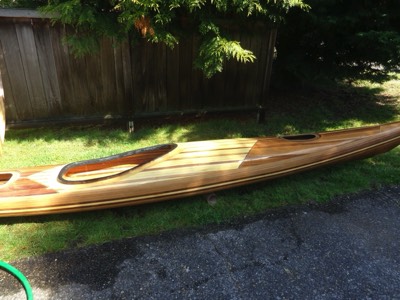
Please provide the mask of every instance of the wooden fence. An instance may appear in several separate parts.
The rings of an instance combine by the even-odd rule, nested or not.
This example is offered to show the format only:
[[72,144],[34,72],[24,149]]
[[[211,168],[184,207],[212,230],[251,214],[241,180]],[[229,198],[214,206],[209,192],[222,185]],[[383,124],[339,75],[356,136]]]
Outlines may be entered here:
[[261,33],[250,35],[235,33],[242,45],[251,49],[257,57],[256,63],[242,64],[235,62],[227,63],[223,72],[210,79],[205,79],[201,72],[193,68],[193,60],[198,43],[195,37],[184,39],[172,50],[163,45],[140,42],[133,45],[128,41],[115,48],[112,40],[106,39],[102,40],[99,52],[76,59],[62,40],[69,29],[62,25],[51,26],[49,19],[41,18],[35,11],[0,10],[0,77],[4,90],[6,116],[8,124],[32,121],[48,121],[95,117],[126,117],[133,118],[139,115],[190,111],[220,110],[235,108],[255,108],[263,105],[266,100],[270,76],[276,33],[276,29],[266,29]]

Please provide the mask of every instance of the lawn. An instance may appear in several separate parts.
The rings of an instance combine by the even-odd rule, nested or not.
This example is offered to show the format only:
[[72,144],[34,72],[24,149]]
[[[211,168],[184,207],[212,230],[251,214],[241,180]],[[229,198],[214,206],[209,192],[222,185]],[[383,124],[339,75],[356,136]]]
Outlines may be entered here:
[[[176,228],[193,228],[211,224],[228,222],[262,213],[273,208],[312,202],[326,202],[336,196],[389,185],[400,184],[400,146],[390,152],[373,158],[324,168],[289,177],[218,192],[216,205],[209,205],[204,196],[199,196],[159,203],[126,208],[71,214],[10,218],[0,219],[0,260],[11,261],[16,259],[74,247],[79,247],[127,237],[157,233]],[[24,166],[64,163],[109,155],[141,147],[168,142],[182,142],[209,139],[262,136],[338,129],[400,120],[400,76],[382,84],[363,82],[311,90],[293,91],[276,91],[271,94],[264,124],[258,124],[252,115],[231,115],[215,118],[195,118],[181,122],[167,122],[155,125],[148,121],[131,135],[123,128],[113,128],[90,126],[9,130],[6,134],[6,139],[0,164],[0,169],[16,168]]]

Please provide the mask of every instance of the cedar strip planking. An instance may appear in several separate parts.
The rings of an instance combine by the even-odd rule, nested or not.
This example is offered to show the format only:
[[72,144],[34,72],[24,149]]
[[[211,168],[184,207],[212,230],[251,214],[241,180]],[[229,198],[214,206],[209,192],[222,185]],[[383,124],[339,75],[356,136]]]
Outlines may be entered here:
[[57,192],[51,189],[50,189],[46,186],[29,179],[25,178],[16,181],[16,183],[10,186],[7,186],[3,188],[0,188],[0,197],[17,196],[17,197],[24,196],[26,196],[48,194],[56,193]]

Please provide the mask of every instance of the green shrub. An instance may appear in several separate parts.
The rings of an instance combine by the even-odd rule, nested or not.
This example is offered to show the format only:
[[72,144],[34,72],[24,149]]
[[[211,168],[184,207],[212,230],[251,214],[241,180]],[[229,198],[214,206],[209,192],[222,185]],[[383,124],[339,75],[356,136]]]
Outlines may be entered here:
[[298,82],[310,82],[318,80],[346,79],[350,80],[361,79],[372,79],[377,80],[382,79],[391,72],[399,69],[400,57],[400,1],[394,0],[304,0],[311,8],[308,13],[295,9],[288,13],[285,24],[281,25],[277,43],[278,54],[275,67],[276,75],[273,79],[285,82],[289,79]]

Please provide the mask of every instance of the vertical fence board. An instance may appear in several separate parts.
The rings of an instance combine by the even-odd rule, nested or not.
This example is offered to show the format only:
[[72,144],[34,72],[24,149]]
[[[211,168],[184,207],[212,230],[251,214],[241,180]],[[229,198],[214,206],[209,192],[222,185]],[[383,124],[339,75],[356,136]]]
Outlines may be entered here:
[[154,66],[153,73],[156,75],[154,79],[155,81],[155,94],[156,100],[155,111],[160,111],[164,112],[168,110],[167,93],[166,84],[167,80],[166,79],[167,73],[166,52],[167,50],[165,45],[155,45],[155,54],[158,59],[158,63]]
[[159,62],[159,57],[156,56],[156,52],[153,44],[144,44],[143,61],[142,67],[143,67],[145,81],[142,87],[141,87],[144,91],[144,96],[142,100],[142,112],[152,112],[157,110],[156,102],[157,100],[157,91],[156,76],[155,72],[157,71],[156,68]]
[[120,114],[124,114],[125,91],[124,84],[125,86],[124,77],[125,71],[124,73],[123,54],[123,45],[119,45],[118,47],[113,47],[113,53],[115,73],[115,84],[116,96],[114,100],[114,104],[116,109]]
[[143,63],[144,58],[144,47],[143,43],[136,42],[135,46],[131,48],[131,55],[132,59],[131,61],[132,65],[133,87],[133,97],[134,101],[133,106],[133,110],[134,114],[138,113],[143,111],[145,93],[144,88],[146,71],[145,67]]
[[43,86],[43,82],[41,77],[40,68],[34,34],[33,35],[32,25],[28,23],[23,23],[16,27],[17,38],[21,52],[22,63],[25,75],[25,78],[28,89],[29,97],[33,113],[33,118],[40,118],[44,117],[48,114],[45,91]]
[[85,62],[85,74],[84,72],[85,77],[86,87],[88,94],[88,99],[86,99],[86,106],[90,107],[90,111],[94,111],[103,107],[104,106],[103,101],[104,101],[102,97],[103,93],[103,86],[101,68],[101,59],[99,53],[94,53],[96,54],[88,55],[83,58]]
[[[220,106],[224,105],[228,106],[233,107],[237,105],[238,99],[244,92],[239,92],[245,84],[242,80],[240,70],[241,65],[234,61],[230,60],[224,66],[225,73],[221,73],[221,77],[217,83],[213,86],[216,91],[221,90],[221,94],[218,98],[216,103]],[[238,33],[234,33],[232,38],[240,40],[240,36]],[[241,45],[243,46],[243,41],[241,41]]]
[[244,106],[255,107],[257,104],[257,90],[260,90],[257,87],[258,81],[257,79],[259,75],[258,72],[259,63],[258,60],[260,60],[260,39],[255,36],[242,36],[242,38],[246,42],[242,45],[249,49],[253,52],[256,57],[256,59],[253,63],[249,62],[246,71],[246,84],[244,85],[245,89],[244,94],[245,95],[241,100],[240,104]]
[[180,97],[179,93],[180,87],[180,80],[177,80],[177,78],[180,78],[179,67],[179,57],[180,57],[179,53],[180,49],[179,45],[177,45],[172,49],[166,49],[166,80],[167,90],[168,106],[171,110],[176,111],[180,109]]
[[62,114],[59,116],[72,115],[73,111],[69,101],[70,97],[74,97],[73,93],[72,76],[69,65],[69,54],[68,47],[63,43],[62,39],[65,34],[65,30],[64,26],[56,26],[52,28],[51,32],[52,51],[54,56],[55,66],[55,70],[59,84],[59,90],[61,98],[61,104]]
[[111,112],[116,106],[115,105],[118,95],[116,88],[116,73],[114,61],[114,53],[111,39],[104,39],[101,41],[100,56],[101,74],[102,96],[101,94],[102,102],[102,107],[99,107],[103,112],[107,114]]
[[157,44],[152,44],[140,42],[132,49],[134,59],[132,60],[133,72],[135,107],[135,113],[143,113],[165,111],[167,94],[166,85],[166,52],[165,46],[161,46]]
[[181,39],[179,46],[179,64],[175,67],[179,67],[179,95],[180,109],[185,110],[191,109],[193,106],[193,99],[190,94],[197,92],[192,90],[191,85],[192,75],[193,71],[192,48],[192,40],[189,38]]
[[[3,24],[0,27],[0,37],[2,41],[3,57],[5,64],[5,69],[7,73],[10,84],[7,89],[7,85],[6,84],[5,97],[7,102],[13,100],[16,113],[14,117],[18,119],[32,119],[33,116],[28,89],[26,82],[23,64],[21,58],[20,50],[14,25],[9,23]],[[10,94],[14,95],[11,98]],[[11,99],[8,99],[9,95]]]
[[[87,71],[88,73],[86,58],[82,56],[77,56],[71,52],[67,46],[64,46],[63,49],[66,56],[66,59],[64,67],[68,72],[71,79],[71,89],[65,100],[68,105],[72,115],[81,117],[82,116],[95,114],[96,110],[96,106],[91,105],[90,100],[91,100],[90,95],[88,88]],[[73,32],[71,28],[65,28],[65,33]]]
[[192,105],[191,109],[198,110],[203,110],[205,107],[204,102],[204,98],[208,96],[205,92],[205,77],[201,71],[195,67],[193,61],[197,55],[197,51],[200,45],[200,39],[196,36],[192,36],[191,56],[191,60],[188,64],[188,67],[191,68],[191,88],[192,92],[190,96],[193,100],[192,101]]
[[129,38],[128,41],[121,43],[121,57],[123,77],[124,88],[123,97],[122,112],[119,114],[126,116],[133,116],[134,109],[133,100],[133,87],[132,66],[130,49],[129,42]]
[[42,81],[44,87],[45,97],[47,101],[48,111],[50,115],[58,115],[62,112],[62,108],[60,90],[59,83],[56,71],[56,65],[54,56],[53,51],[49,51],[54,48],[51,40],[49,24],[43,24],[43,26],[36,24],[34,27],[34,33],[40,68],[40,73]]
[[[1,38],[1,26],[0,28],[0,80],[2,84],[1,86],[1,90],[0,91],[2,95],[2,99],[4,107],[4,112],[5,118],[17,118],[18,115],[15,106],[15,102],[13,96],[10,78],[9,77],[9,73],[6,66],[5,61],[4,53]],[[5,96],[6,92],[7,89],[7,102],[5,101],[6,95]]]
[[[252,76],[254,73],[253,68],[255,64],[250,62],[246,63],[239,63],[235,61],[234,63],[237,65],[237,71],[238,75],[235,80],[236,94],[233,98],[234,101],[233,106],[246,106],[250,107],[252,106],[248,95],[248,91],[247,87],[252,81]],[[241,43],[242,47],[246,48],[250,47],[249,37],[244,34],[238,34],[235,38],[242,42]]]
[[268,36],[271,32],[269,31],[264,35],[266,36],[261,35],[258,40],[259,46],[259,51],[257,54],[257,83],[255,84],[259,85],[255,92],[255,97],[254,102],[257,107],[260,107],[263,100],[262,98],[264,97],[263,90],[263,80],[265,79],[260,80],[260,78],[264,78],[267,60],[266,59],[266,55],[268,52]]
[[86,72],[87,72],[86,61],[84,57],[76,57],[70,53],[69,61],[69,65],[72,81],[72,86],[73,90],[70,96],[67,100],[71,108],[72,112],[75,112],[78,116],[82,116],[94,114],[98,107],[90,105],[90,96],[88,88]]
[[262,89],[261,106],[265,107],[267,104],[267,95],[269,88],[270,81],[272,69],[272,65],[274,56],[275,42],[276,42],[277,30],[275,29],[276,30],[271,30],[269,35],[265,38],[268,40],[267,49],[266,56],[265,54],[266,59]]

